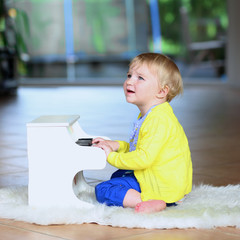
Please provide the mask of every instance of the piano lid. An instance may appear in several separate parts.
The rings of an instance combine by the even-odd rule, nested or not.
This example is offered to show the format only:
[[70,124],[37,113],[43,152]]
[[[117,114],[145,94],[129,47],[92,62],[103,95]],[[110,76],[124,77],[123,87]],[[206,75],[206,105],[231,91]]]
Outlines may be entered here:
[[45,115],[41,116],[28,123],[27,122],[27,127],[66,127],[70,126],[80,118],[80,116],[78,115]]

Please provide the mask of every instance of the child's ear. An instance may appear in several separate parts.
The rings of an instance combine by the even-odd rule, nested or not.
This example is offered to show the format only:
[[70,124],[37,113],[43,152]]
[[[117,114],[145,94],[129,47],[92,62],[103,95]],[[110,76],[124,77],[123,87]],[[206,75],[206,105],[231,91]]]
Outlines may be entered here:
[[169,87],[167,85],[165,86],[159,90],[159,92],[157,94],[157,98],[163,99],[163,98],[167,97],[169,91]]

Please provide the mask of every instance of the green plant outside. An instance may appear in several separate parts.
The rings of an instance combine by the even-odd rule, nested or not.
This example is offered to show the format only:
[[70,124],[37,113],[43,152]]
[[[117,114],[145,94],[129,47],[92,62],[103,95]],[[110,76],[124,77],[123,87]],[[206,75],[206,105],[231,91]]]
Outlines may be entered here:
[[[181,19],[179,11],[181,6],[185,6],[188,10],[190,19],[191,19],[190,26],[191,35],[193,40],[211,40],[216,38],[219,32],[213,21],[213,19],[219,18],[222,29],[225,33],[228,25],[227,9],[225,0],[159,0],[159,7],[161,28],[162,40],[161,46],[164,53],[179,56],[184,55],[184,50],[181,33]],[[106,42],[104,36],[104,27],[106,24],[104,16],[108,15],[111,16],[117,16],[119,13],[119,9],[109,4],[114,0],[85,0],[87,20],[92,29],[92,46],[96,52],[102,54],[106,52]],[[40,45],[40,39],[31,36],[30,25],[28,17],[26,13],[23,9],[16,9],[17,13],[15,20],[16,48],[18,54],[29,52],[25,39],[31,37],[32,44],[35,49]],[[44,30],[51,23],[50,19],[43,22],[39,20],[42,13],[37,11],[37,7],[33,7],[39,3],[48,3],[52,0],[28,0],[32,5],[34,19],[34,23],[39,27],[37,28]],[[206,19],[207,24],[204,30],[196,27],[197,21],[202,18]],[[153,50],[151,36],[150,34],[149,49]],[[13,0],[14,3],[21,3],[21,0]],[[0,39],[0,44],[3,44],[3,40]],[[64,0],[57,0],[62,3]],[[80,0],[72,0],[76,2]],[[1,20],[1,27],[3,24]]]

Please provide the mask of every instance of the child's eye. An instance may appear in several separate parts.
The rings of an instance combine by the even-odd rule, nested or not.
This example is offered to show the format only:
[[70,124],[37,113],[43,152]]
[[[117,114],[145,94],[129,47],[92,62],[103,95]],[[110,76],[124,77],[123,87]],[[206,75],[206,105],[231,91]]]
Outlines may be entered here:
[[127,78],[131,78],[131,74],[127,74]]
[[144,80],[144,78],[140,76],[137,78],[140,80]]

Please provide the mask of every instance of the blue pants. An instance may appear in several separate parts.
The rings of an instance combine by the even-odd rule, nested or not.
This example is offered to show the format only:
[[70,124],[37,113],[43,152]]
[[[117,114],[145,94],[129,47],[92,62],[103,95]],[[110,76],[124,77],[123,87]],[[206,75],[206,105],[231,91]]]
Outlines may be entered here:
[[[123,208],[123,201],[126,194],[129,189],[134,189],[140,193],[141,193],[140,185],[139,184],[133,173],[133,171],[123,170],[119,170],[115,172],[114,172],[110,180],[103,182],[99,184],[95,187],[95,192],[96,198],[98,202],[106,204],[108,206],[122,206]],[[174,203],[166,203],[167,207],[175,206],[178,204]]]
[[97,201],[101,203],[105,203],[108,206],[123,206],[123,201],[126,194],[129,189],[134,189],[139,192],[141,192],[139,184],[132,171],[119,170],[114,173],[113,174],[110,180],[103,182],[99,184],[95,187],[95,192]]

